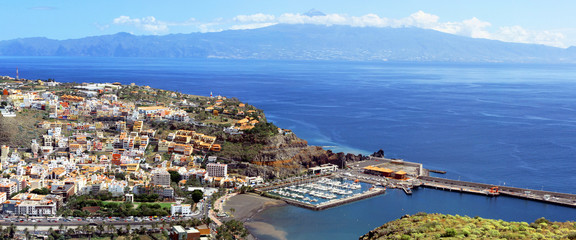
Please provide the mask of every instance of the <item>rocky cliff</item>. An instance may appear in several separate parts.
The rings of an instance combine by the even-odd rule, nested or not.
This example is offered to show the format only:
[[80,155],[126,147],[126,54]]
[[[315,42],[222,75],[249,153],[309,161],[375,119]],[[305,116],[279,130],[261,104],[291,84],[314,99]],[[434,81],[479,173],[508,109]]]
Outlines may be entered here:
[[335,164],[339,166],[343,166],[345,162],[349,162],[365,160],[369,157],[360,154],[356,155],[348,153],[334,153],[330,150],[325,150],[318,146],[309,146],[305,140],[299,138],[293,134],[288,134],[284,135],[280,134],[269,138],[268,143],[264,145],[256,157],[248,164],[241,164],[237,166],[244,174],[251,176],[259,175],[273,178],[296,174],[304,172],[307,168],[329,163]]

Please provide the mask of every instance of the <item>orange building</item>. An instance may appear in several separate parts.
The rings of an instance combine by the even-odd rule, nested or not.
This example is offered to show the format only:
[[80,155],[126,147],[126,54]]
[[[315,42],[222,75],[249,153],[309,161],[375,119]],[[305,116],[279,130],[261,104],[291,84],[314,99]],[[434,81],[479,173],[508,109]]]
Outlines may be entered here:
[[401,170],[394,173],[394,178],[397,179],[401,179],[399,180],[406,179],[406,177],[407,173],[404,171]]
[[392,176],[393,170],[387,168],[383,168],[374,166],[368,166],[364,168],[364,172],[368,174],[379,175],[379,176],[390,177]]
[[61,100],[71,102],[81,102],[85,100],[84,97],[75,96],[69,95],[64,95],[60,97]]

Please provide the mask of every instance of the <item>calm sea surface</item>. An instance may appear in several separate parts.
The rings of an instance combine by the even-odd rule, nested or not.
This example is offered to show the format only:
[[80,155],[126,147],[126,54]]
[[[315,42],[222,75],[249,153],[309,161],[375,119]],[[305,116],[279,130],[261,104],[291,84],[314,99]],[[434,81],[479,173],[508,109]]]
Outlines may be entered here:
[[[67,82],[111,82],[134,83],[192,94],[233,96],[265,110],[268,118],[279,126],[292,129],[297,135],[315,145],[326,146],[336,151],[370,153],[382,148],[387,156],[424,163],[427,168],[449,171],[444,177],[463,180],[572,193],[576,192],[576,65],[386,63],[253,61],[174,59],[90,58],[4,58],[0,59],[0,75],[14,75],[18,66],[22,78],[50,78]],[[255,218],[271,223],[279,230],[287,233],[288,239],[348,239],[355,238],[387,221],[420,211],[447,213],[522,221],[531,221],[542,216],[555,220],[576,220],[576,209],[562,207],[504,197],[493,198],[423,189],[409,197],[400,192],[390,191],[385,195],[324,211],[316,212],[289,206],[264,211]],[[260,238],[267,239],[266,235],[255,234]]]

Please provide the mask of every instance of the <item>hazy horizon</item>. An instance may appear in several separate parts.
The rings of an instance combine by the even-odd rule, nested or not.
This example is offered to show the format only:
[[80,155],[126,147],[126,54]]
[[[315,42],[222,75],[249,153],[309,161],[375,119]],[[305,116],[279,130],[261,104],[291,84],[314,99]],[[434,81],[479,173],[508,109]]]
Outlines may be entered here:
[[0,40],[6,40],[33,37],[43,37],[59,40],[114,34],[120,32],[126,32],[136,35],[160,35],[199,32],[213,32],[238,29],[253,29],[280,23],[295,24],[342,25],[360,27],[415,27],[475,38],[482,38],[509,42],[541,44],[565,48],[576,44],[576,27],[571,23],[576,22],[576,16],[569,11],[576,3],[568,1],[553,4],[535,1],[493,1],[471,2],[417,0],[393,3],[373,0],[366,1],[361,4],[347,1],[319,1],[309,2],[301,0],[287,2],[250,0],[241,2],[215,1],[199,3],[181,0],[171,1],[169,5],[164,2],[127,0],[119,2],[105,1],[94,1],[77,4],[69,0],[56,1],[38,0],[25,2],[9,0],[3,1],[0,5],[5,11],[0,17],[0,25],[4,31]]

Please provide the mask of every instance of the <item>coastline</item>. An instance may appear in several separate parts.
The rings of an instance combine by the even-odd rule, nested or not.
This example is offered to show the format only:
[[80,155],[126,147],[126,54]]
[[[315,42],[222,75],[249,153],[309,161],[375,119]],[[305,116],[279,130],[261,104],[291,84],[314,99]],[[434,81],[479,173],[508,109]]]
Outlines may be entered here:
[[[253,193],[249,193],[247,194],[240,194],[232,197],[225,202],[223,208],[225,212],[231,214],[231,218],[238,220],[243,222],[251,234],[254,239],[256,239],[252,233],[256,232],[260,235],[264,235],[269,236],[275,239],[287,239],[287,233],[266,222],[253,221],[252,217],[260,212],[269,208],[287,205],[287,203],[283,201],[264,197]],[[233,213],[229,210],[234,208]]]

